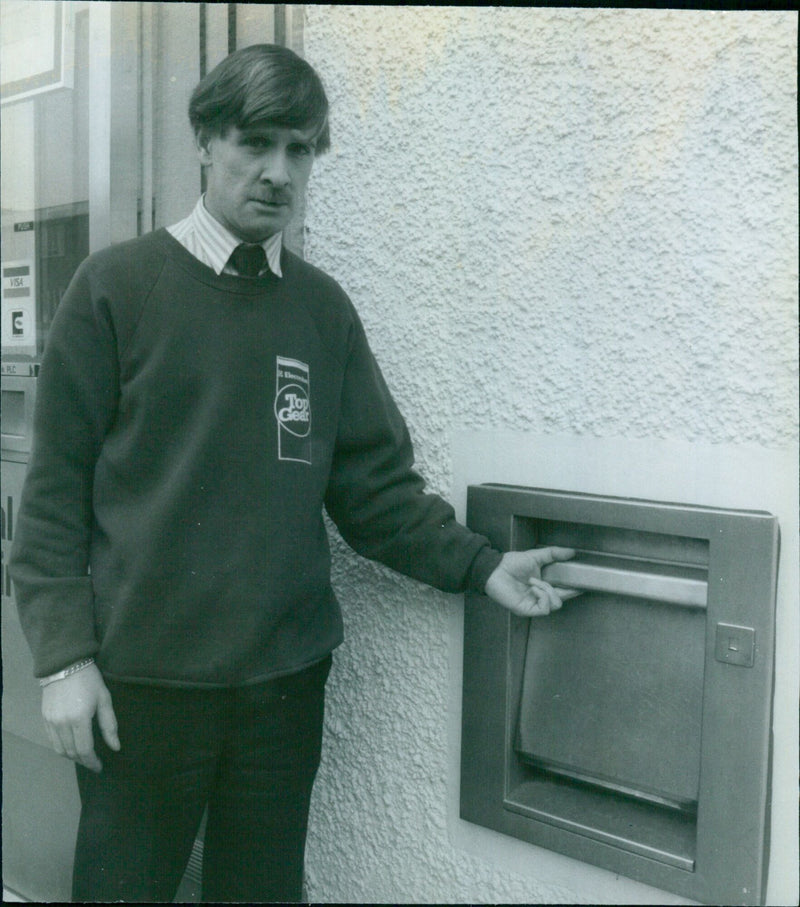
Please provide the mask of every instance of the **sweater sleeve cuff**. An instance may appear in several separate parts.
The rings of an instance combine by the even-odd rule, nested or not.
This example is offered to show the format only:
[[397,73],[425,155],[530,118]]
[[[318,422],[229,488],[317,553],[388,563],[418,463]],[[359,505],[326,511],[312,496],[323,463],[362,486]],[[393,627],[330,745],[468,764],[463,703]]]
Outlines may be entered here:
[[92,585],[89,577],[45,578],[34,581],[25,565],[17,565],[15,584],[20,622],[33,656],[34,677],[42,679],[82,659],[95,656],[99,649],[94,628]]
[[484,594],[487,581],[502,559],[501,553],[487,545],[480,550],[471,564],[467,577],[466,591]]

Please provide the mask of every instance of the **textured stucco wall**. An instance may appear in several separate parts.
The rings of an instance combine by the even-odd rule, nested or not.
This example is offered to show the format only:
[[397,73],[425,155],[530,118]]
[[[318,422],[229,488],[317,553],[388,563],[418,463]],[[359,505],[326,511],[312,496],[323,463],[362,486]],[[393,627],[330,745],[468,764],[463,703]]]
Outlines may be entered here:
[[[304,55],[322,72],[332,103],[333,151],[317,163],[306,210],[306,257],[339,278],[352,297],[416,443],[418,464],[435,491],[453,493],[451,435],[468,429],[781,448],[796,442],[797,151],[795,109],[796,21],[789,13],[308,6],[304,32]],[[335,576],[345,613],[347,637],[331,675],[325,751],[312,812],[307,869],[310,898],[329,901],[675,902],[676,898],[573,862],[563,874],[510,869],[457,845],[445,805],[452,772],[447,739],[450,618],[462,602],[359,560],[338,543]]]

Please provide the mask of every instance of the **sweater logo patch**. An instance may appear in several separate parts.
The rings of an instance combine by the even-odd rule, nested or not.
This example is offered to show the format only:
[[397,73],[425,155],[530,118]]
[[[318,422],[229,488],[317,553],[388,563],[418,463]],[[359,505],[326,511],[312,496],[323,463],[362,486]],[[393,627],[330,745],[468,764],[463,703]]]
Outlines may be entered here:
[[274,411],[278,427],[278,459],[283,460],[311,463],[311,446],[310,442],[311,418],[310,395],[310,372],[307,364],[298,360],[279,356],[276,359],[276,393],[274,405]]

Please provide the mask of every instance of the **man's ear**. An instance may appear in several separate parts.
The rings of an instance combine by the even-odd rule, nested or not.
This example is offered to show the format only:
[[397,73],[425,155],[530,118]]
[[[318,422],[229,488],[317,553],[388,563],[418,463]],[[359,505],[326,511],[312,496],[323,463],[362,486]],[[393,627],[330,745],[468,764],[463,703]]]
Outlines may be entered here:
[[211,164],[211,155],[209,145],[212,136],[204,130],[200,128],[195,135],[195,144],[200,162],[204,166]]

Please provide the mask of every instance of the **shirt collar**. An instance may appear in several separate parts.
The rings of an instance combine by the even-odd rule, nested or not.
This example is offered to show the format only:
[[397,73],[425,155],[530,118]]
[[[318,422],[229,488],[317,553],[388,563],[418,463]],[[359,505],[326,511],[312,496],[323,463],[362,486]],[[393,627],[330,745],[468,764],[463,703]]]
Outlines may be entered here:
[[[196,236],[203,248],[207,261],[218,275],[225,271],[232,252],[243,241],[233,234],[210,214],[205,206],[204,195],[199,198],[191,215]],[[261,245],[265,252],[268,266],[276,276],[282,277],[280,261],[282,246],[282,233],[279,232],[262,241]]]

